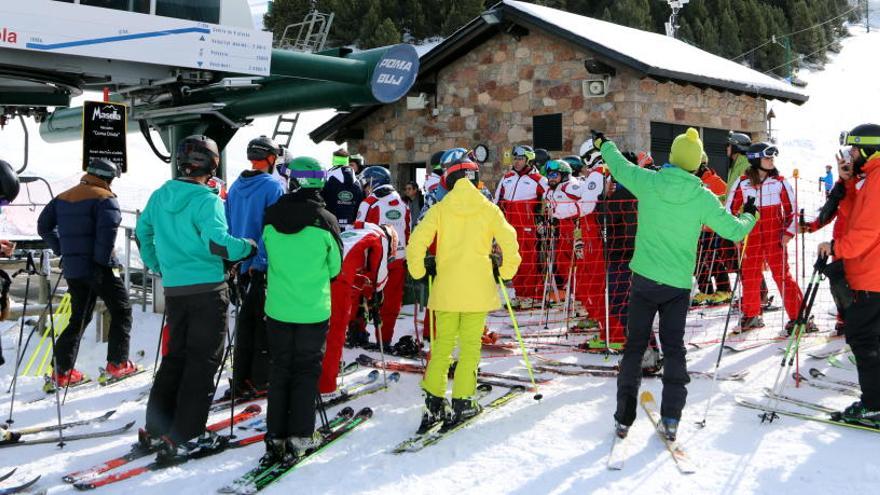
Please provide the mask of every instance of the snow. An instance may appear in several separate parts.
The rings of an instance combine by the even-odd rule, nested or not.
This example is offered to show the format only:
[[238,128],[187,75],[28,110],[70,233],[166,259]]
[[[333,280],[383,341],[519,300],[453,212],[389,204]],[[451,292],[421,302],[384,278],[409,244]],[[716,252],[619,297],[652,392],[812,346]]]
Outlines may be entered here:
[[[540,388],[545,398],[539,403],[527,395],[420,453],[395,456],[387,451],[414,431],[419,421],[421,401],[417,376],[406,374],[390,391],[359,399],[352,407],[371,406],[375,412],[373,419],[265,493],[378,494],[478,493],[482,494],[655,493],[731,494],[750,493],[873,493],[880,480],[880,461],[876,460],[877,438],[874,434],[788,418],[762,425],[754,412],[734,404],[735,394],[759,398],[762,387],[771,385],[779,367],[781,341],[751,351],[724,354],[721,371],[750,370],[745,382],[719,382],[717,392],[709,380],[693,379],[680,435],[682,446],[699,466],[697,474],[681,476],[641,411],[632,431],[630,453],[622,472],[607,471],[604,465],[610,445],[616,383],[608,378],[560,377]],[[811,212],[823,201],[815,182],[836,149],[838,132],[880,115],[877,79],[866,73],[866,61],[874,59],[880,34],[856,29],[824,71],[801,76],[810,83],[806,105],[774,104],[781,154],[777,164],[789,178],[794,167],[800,168],[799,201]],[[135,438],[133,433],[105,439],[73,442],[62,450],[50,445],[1,449],[0,472],[18,466],[14,481],[43,474],[38,486],[53,494],[76,492],[59,480],[63,473],[88,467],[125,451]],[[104,493],[210,493],[251,467],[263,452],[260,444],[139,477],[100,490]],[[125,402],[149,386],[149,373],[106,389],[90,388],[71,392],[63,411],[65,420],[83,419],[117,407],[117,414],[100,428],[119,426],[134,419],[143,426],[144,402]],[[154,158],[139,138],[132,140],[132,171],[117,182],[121,201],[130,208],[141,207],[151,191],[168,176],[168,167]],[[724,309],[694,311],[689,320],[688,339],[708,345],[689,351],[689,368],[711,371],[718,351],[717,344],[726,316]],[[35,141],[31,149],[32,171],[50,177],[57,190],[79,176],[79,145],[47,145]],[[14,416],[17,428],[54,422],[54,401],[27,402],[41,396],[41,378],[30,377],[19,380]],[[152,366],[161,315],[143,313],[135,306],[131,350],[145,350],[142,365]],[[78,366],[93,377],[105,359],[106,346],[94,343],[94,326],[86,329]],[[229,156],[233,178],[244,162],[243,146],[250,137],[271,131],[272,119],[262,119],[235,138]],[[789,383],[788,394],[840,408],[852,399],[806,386],[796,389]],[[484,369],[525,375],[518,355],[485,355]],[[821,329],[833,325],[830,299],[824,282],[813,312]],[[602,357],[569,352],[568,347],[556,346],[543,354],[560,360],[603,363]],[[0,326],[6,359],[13,355],[18,333],[16,322],[3,322]],[[0,144],[1,156],[18,157],[20,140],[13,125]],[[311,125],[301,121],[295,147],[304,154],[329,157],[328,148],[310,148],[302,135]],[[767,314],[768,330],[748,339],[773,338],[785,321],[781,312]],[[536,315],[519,315],[524,332],[543,330]],[[513,332],[500,312],[490,320],[490,327],[508,336]],[[397,336],[412,333],[412,315],[398,321]],[[646,378],[641,386],[660,398],[661,381]],[[12,368],[9,363],[0,369],[0,390],[9,386]],[[711,396],[713,406],[705,429],[695,428]],[[825,232],[807,238],[809,260],[817,242],[828,236]],[[854,371],[830,369],[828,374],[855,381]],[[828,366],[800,355],[801,368]],[[8,416],[10,396],[1,394],[0,415]],[[810,350],[839,346],[840,342],[824,345],[808,339]],[[314,113],[315,122],[327,120],[330,112]],[[346,362],[355,359],[358,350],[345,350]]]
[[801,90],[785,82],[748,68],[724,58],[709,53],[679,40],[656,33],[630,28],[616,24],[547,7],[514,0],[503,0],[505,5],[537,18],[586,41],[634,60],[648,67],[677,74],[686,80],[695,76],[742,84],[754,89],[765,88],[792,94],[803,94]]

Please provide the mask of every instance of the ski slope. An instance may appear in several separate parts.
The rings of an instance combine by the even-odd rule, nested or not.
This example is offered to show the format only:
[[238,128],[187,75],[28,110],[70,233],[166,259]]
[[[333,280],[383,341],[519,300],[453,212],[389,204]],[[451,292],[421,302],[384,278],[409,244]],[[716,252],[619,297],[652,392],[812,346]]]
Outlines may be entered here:
[[[641,410],[630,435],[630,454],[622,471],[607,471],[605,461],[611,444],[615,389],[614,379],[557,376],[540,390],[545,399],[536,403],[530,393],[447,439],[416,454],[392,455],[387,451],[417,429],[422,401],[417,376],[405,374],[389,391],[359,399],[352,407],[371,406],[376,413],[368,423],[269,489],[265,493],[350,494],[433,494],[466,493],[495,494],[671,493],[706,494],[781,493],[874,493],[880,481],[880,461],[876,457],[878,435],[787,418],[763,425],[754,412],[734,404],[736,393],[758,398],[763,387],[771,385],[779,367],[779,343],[740,353],[725,353],[721,371],[750,370],[745,382],[719,382],[718,393],[709,380],[693,379],[680,433],[680,443],[698,465],[698,472],[687,477],[679,473]],[[778,163],[787,177],[797,167],[803,179],[798,188],[802,206],[818,206],[822,202],[815,181],[836,151],[838,132],[862,122],[880,120],[879,80],[867,71],[880,43],[880,34],[853,28],[853,36],[843,42],[843,49],[822,72],[800,75],[809,82],[810,101],[802,106],[774,104],[781,156]],[[87,467],[124,452],[136,436],[132,434],[71,443],[61,450],[52,445],[0,449],[0,473],[18,466],[14,481],[44,475],[36,487],[52,494],[76,491],[61,482],[62,474]],[[104,493],[210,493],[252,467],[264,449],[257,445],[142,476],[100,490]],[[96,429],[117,426],[136,419],[143,426],[144,402],[124,402],[148,387],[149,373],[108,388],[72,391],[63,410],[65,421],[86,418],[116,407],[116,416]],[[20,379],[14,417],[16,427],[53,423],[55,416],[54,401],[27,402],[41,396],[41,378]],[[145,350],[144,366],[152,365],[161,316],[135,310],[131,350]],[[724,309],[691,312],[688,331],[693,340],[707,343],[719,337],[724,324]],[[122,199],[129,195],[145,200],[167,171],[158,161],[162,176],[130,175],[119,181]],[[85,331],[78,367],[93,377],[104,363],[105,346],[93,344],[94,328]],[[853,399],[805,386],[792,388],[787,393],[842,408]],[[525,375],[517,354],[485,357],[483,369]],[[689,351],[689,368],[696,370],[712,370],[718,350],[717,344]],[[568,348],[557,346],[544,353],[554,359],[602,363],[603,357],[568,352]],[[821,329],[828,330],[833,323],[827,291],[823,290],[814,312]],[[13,354],[19,327],[11,321],[0,324],[6,359]],[[52,163],[51,156],[71,157],[46,148],[32,166],[41,174],[62,166]],[[786,322],[781,312],[766,314],[768,339]],[[713,403],[705,429],[694,427],[711,396]],[[504,335],[512,333],[503,316],[495,316],[490,325]],[[0,367],[0,387],[5,391],[10,382],[11,365]],[[398,337],[412,331],[411,315],[398,321]],[[660,398],[660,380],[644,379],[642,386]],[[801,354],[801,369],[828,367]],[[9,395],[1,394],[0,420],[9,415]],[[828,374],[855,381],[855,372],[833,369]],[[345,350],[345,361],[355,360],[359,350]],[[808,238],[809,253],[823,235]],[[301,133],[310,128],[301,122]],[[847,95],[858,99],[848,104]]]

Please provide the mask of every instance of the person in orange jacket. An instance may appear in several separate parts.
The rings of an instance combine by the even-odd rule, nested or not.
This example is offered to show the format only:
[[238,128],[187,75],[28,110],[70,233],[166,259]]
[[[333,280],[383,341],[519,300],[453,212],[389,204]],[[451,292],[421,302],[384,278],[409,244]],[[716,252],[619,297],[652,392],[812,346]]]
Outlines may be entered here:
[[861,124],[842,136],[842,145],[850,145],[855,175],[865,174],[865,178],[857,184],[854,204],[844,234],[833,242],[820,244],[819,249],[822,254],[843,259],[846,278],[853,292],[853,302],[847,311],[844,329],[847,342],[855,355],[859,381],[862,393],[861,398],[842,411],[833,415],[837,419],[856,424],[880,428],[880,262],[880,157],[880,124]]
[[[693,298],[694,304],[722,304],[730,301],[732,297],[729,273],[729,260],[736,254],[731,254],[729,249],[721,244],[721,239],[709,227],[704,227],[700,240],[700,254],[697,267],[698,292]],[[704,185],[723,202],[726,200],[727,184],[713,169],[708,166],[708,157],[704,151],[701,159],[701,163],[695,175],[700,178]]]

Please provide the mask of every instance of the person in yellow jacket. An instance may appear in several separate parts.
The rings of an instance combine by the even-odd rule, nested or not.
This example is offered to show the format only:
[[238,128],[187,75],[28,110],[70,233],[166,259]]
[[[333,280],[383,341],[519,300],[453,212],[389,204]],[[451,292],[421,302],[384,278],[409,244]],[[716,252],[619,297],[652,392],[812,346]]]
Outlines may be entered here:
[[[443,186],[449,192],[442,201],[431,208],[412,233],[406,251],[408,270],[415,280],[434,275],[427,307],[436,314],[436,335],[432,342],[431,357],[421,386],[426,394],[425,411],[419,431],[424,432],[443,422],[442,428],[448,428],[479,413],[481,408],[475,399],[477,369],[481,354],[481,339],[488,312],[500,308],[500,303],[492,254],[494,241],[500,248],[504,260],[496,272],[505,281],[513,278],[521,262],[515,229],[505,220],[499,208],[483,196],[475,186],[479,179],[479,166],[464,158],[444,165]],[[453,383],[451,412],[447,414],[446,390],[448,371],[457,341],[460,349]],[[436,237],[436,257],[426,260],[426,251]]]

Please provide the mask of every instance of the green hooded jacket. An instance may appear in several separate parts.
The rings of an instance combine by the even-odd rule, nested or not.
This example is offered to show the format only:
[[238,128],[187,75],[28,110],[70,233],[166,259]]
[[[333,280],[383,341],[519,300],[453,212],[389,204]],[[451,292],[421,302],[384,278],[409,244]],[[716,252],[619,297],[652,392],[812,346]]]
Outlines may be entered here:
[[641,168],[626,160],[613,142],[604,142],[601,147],[602,157],[615,179],[634,194],[638,201],[638,221],[635,252],[629,266],[632,271],[661,284],[684,289],[691,289],[696,260],[697,244],[703,225],[707,225],[722,237],[734,241],[742,240],[754,226],[755,218],[750,214],[743,214],[738,218],[727,212],[715,195],[704,186],[698,177],[673,165],[666,165],[658,171]]
[[247,257],[254,247],[244,239],[229,236],[223,203],[220,198],[205,185],[185,180],[170,180],[152,194],[137,223],[136,234],[141,257],[146,267],[156,273],[161,273],[166,292],[169,296],[194,294],[225,288],[224,259],[235,261]]

